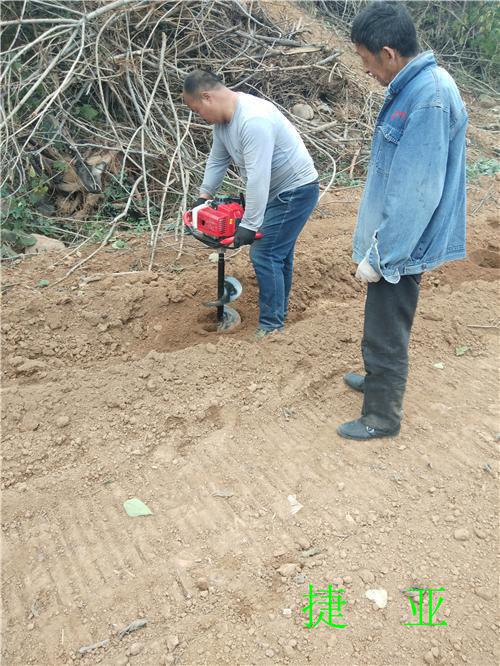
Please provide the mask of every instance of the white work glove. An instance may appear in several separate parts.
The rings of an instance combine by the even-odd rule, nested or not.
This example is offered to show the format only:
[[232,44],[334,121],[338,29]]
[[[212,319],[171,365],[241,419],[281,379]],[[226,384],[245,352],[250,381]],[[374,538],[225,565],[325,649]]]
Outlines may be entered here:
[[377,282],[382,278],[372,267],[366,257],[359,263],[355,275],[362,283]]

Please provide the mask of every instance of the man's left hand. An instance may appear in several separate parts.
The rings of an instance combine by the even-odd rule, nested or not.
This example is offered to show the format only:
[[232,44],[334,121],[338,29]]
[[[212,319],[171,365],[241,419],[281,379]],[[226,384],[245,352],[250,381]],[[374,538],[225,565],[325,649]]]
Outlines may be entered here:
[[365,257],[358,266],[355,274],[357,279],[364,283],[376,282],[380,281],[381,277],[372,267],[368,261],[366,257]]
[[256,231],[245,228],[246,227],[239,226],[235,234],[234,239],[234,246],[235,248],[239,247],[243,245],[249,245],[253,243],[256,235]]

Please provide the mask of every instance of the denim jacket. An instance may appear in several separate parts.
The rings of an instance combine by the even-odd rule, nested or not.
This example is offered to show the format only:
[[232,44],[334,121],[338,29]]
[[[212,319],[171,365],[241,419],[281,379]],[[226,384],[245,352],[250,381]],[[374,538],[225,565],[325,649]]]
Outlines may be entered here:
[[465,138],[467,114],[455,82],[445,70],[438,66],[432,52],[427,51],[412,59],[396,76],[387,89],[384,102],[376,123],[367,180],[360,206],[353,242],[353,260],[358,263],[366,256],[371,266],[389,283],[398,283],[401,276],[415,274],[434,268],[446,261],[460,259],[466,255],[466,225]]

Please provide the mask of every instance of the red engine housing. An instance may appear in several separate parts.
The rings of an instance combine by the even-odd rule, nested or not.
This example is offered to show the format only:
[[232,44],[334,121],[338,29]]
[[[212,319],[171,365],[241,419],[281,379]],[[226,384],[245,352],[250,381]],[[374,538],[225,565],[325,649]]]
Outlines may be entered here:
[[244,209],[240,203],[234,202],[228,203],[216,203],[214,208],[210,205],[199,210],[197,217],[197,227],[198,231],[212,238],[221,239],[228,238],[234,236],[239,222],[244,214]]

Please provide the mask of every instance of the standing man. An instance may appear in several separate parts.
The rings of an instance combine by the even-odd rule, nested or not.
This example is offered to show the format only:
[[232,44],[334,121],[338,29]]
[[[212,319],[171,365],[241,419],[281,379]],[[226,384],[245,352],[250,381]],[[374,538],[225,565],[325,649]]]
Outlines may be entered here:
[[[253,244],[250,253],[259,286],[259,327],[256,334],[259,339],[273,331],[283,329],[288,312],[288,303],[292,280],[294,251],[297,238],[318,201],[319,191],[318,176],[311,157],[296,129],[271,102],[243,93],[237,93],[224,86],[218,77],[210,72],[198,70],[188,75],[184,82],[184,102],[207,122],[214,125],[212,148],[208,159],[197,205],[213,197],[221,184],[230,163],[234,164],[246,181],[245,212],[235,236],[234,246]],[[262,231],[263,237],[255,242],[256,231]]]
[[338,426],[337,433],[348,439],[365,440],[399,434],[403,399],[408,373],[408,344],[418,298],[421,274],[446,262],[464,257],[466,224],[465,141],[467,114],[455,82],[447,72],[438,66],[432,51],[419,53],[415,27],[407,9],[400,2],[376,2],[366,7],[354,20],[350,37],[367,73],[387,88],[384,103],[377,119],[368,173],[353,241],[353,260],[359,264],[355,276],[368,285],[362,346],[365,374],[348,373],[343,379],[352,388],[365,394],[361,417]]

